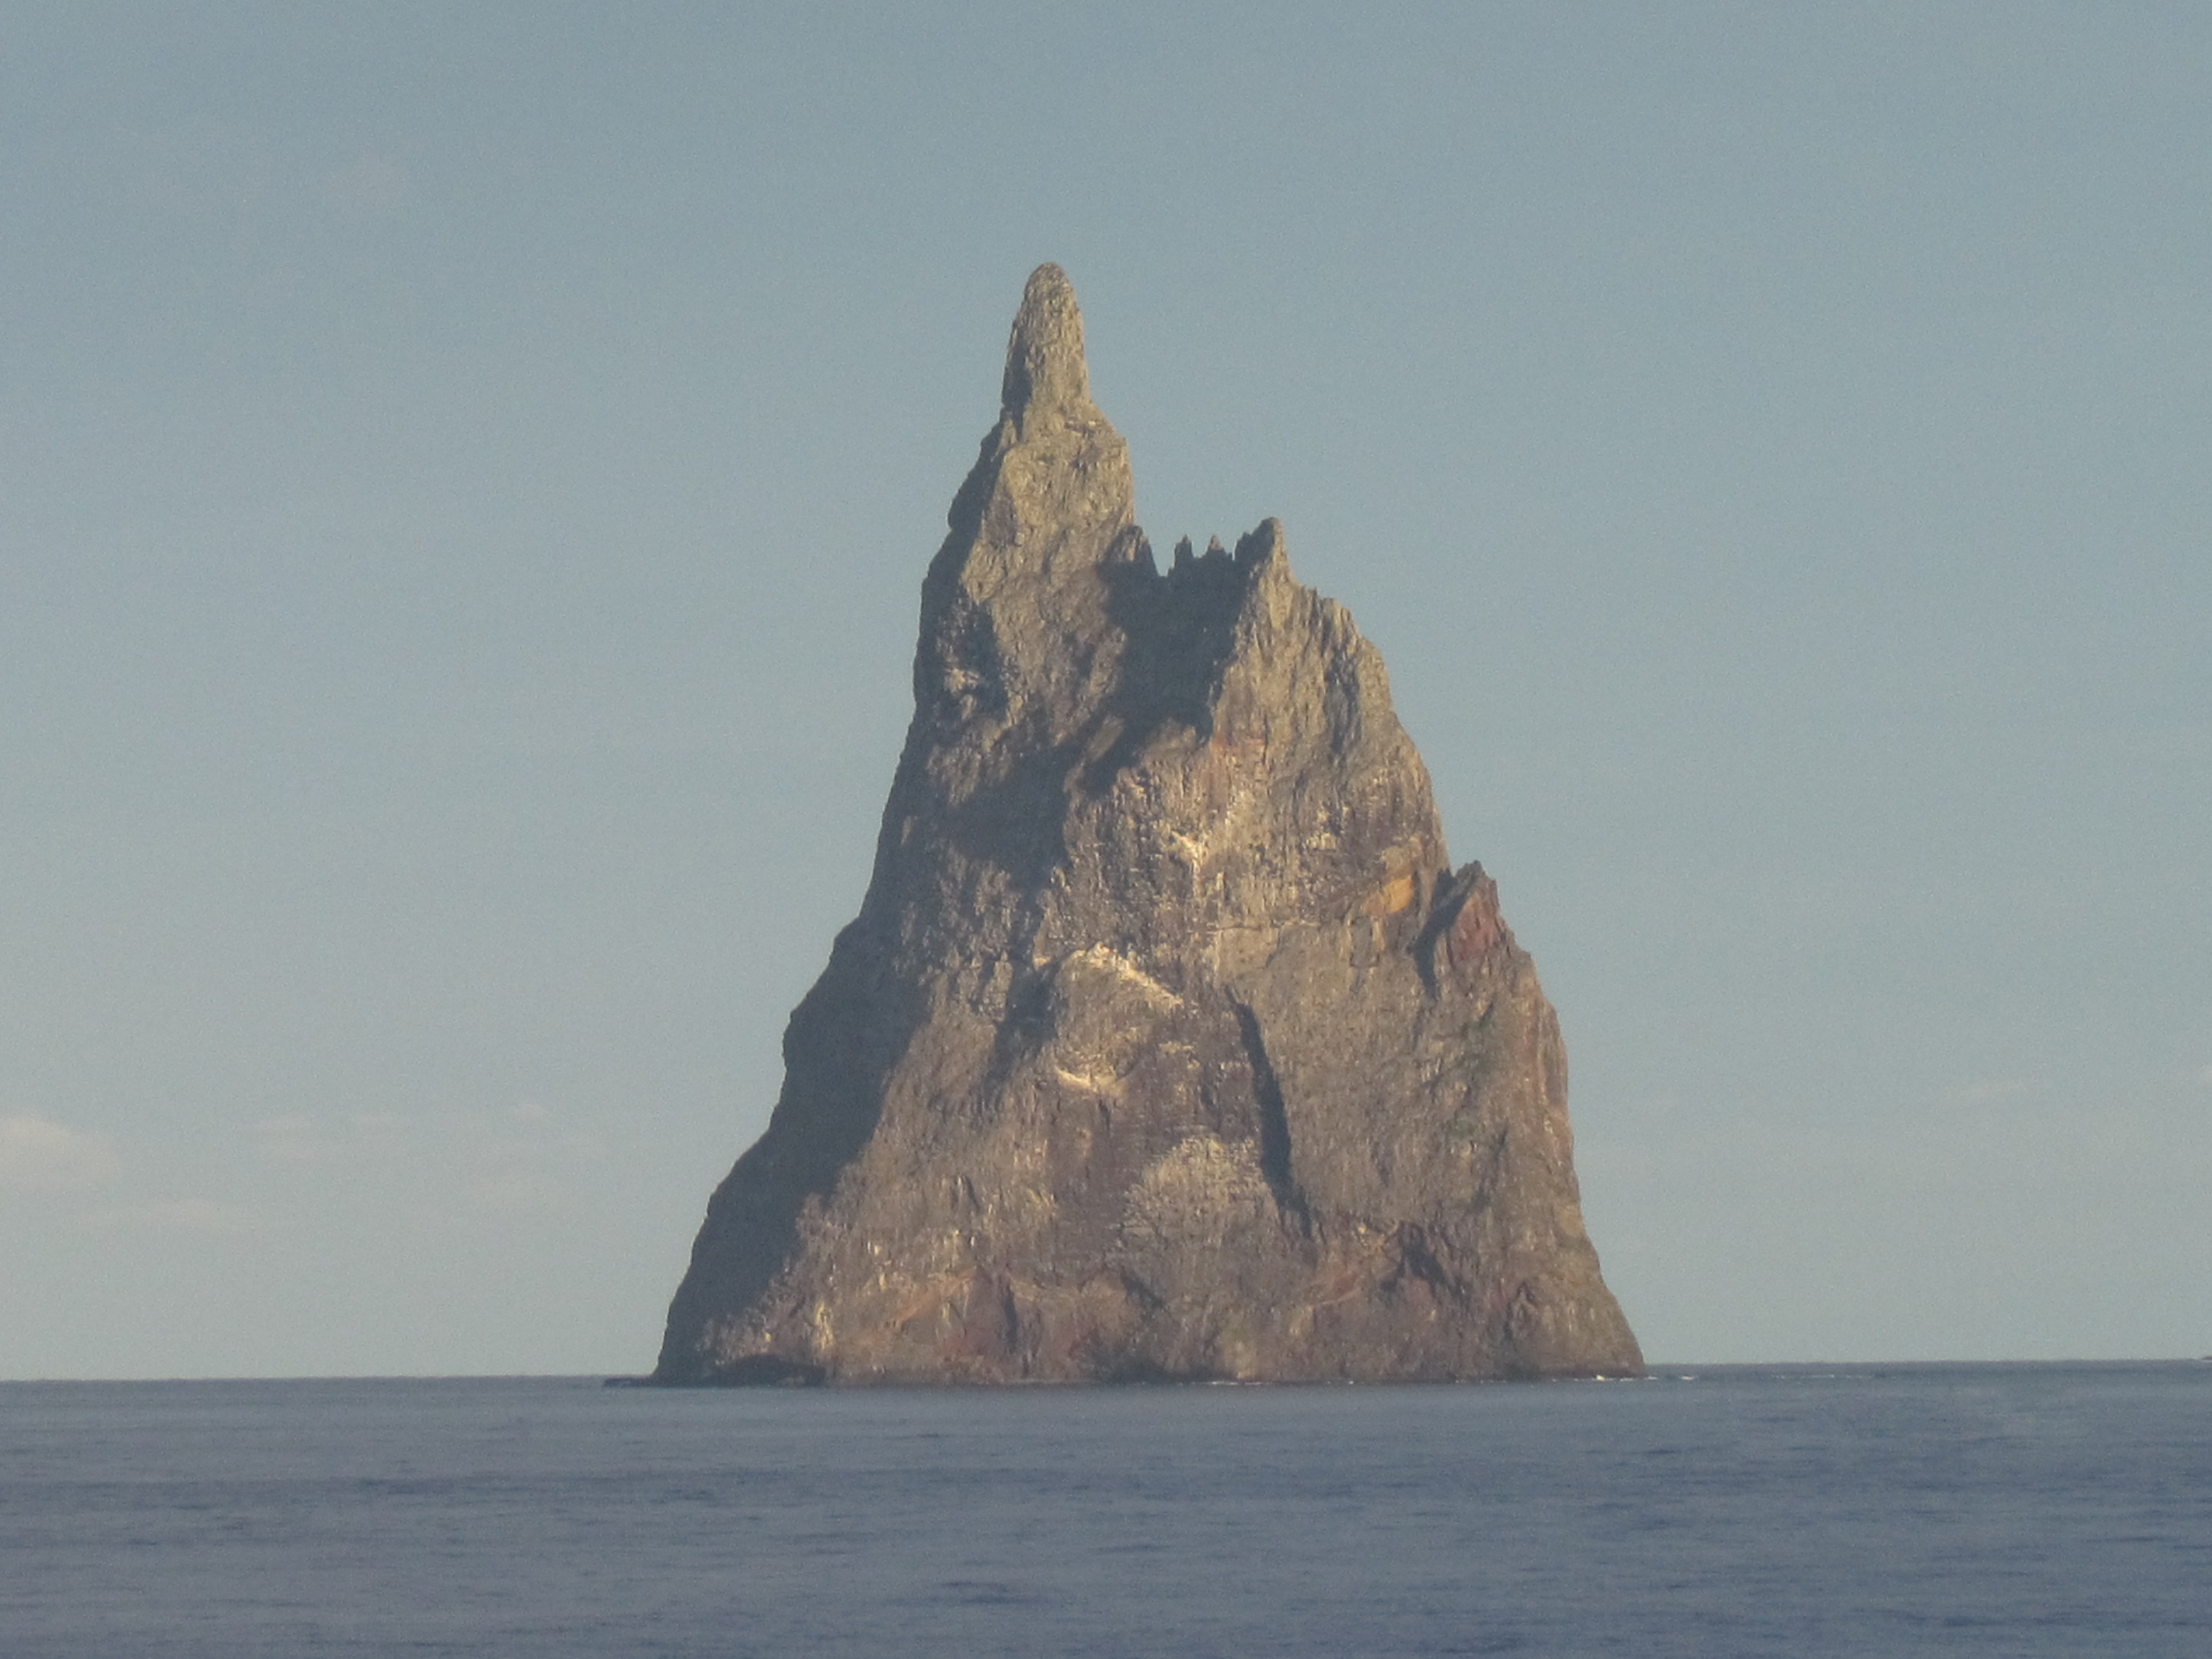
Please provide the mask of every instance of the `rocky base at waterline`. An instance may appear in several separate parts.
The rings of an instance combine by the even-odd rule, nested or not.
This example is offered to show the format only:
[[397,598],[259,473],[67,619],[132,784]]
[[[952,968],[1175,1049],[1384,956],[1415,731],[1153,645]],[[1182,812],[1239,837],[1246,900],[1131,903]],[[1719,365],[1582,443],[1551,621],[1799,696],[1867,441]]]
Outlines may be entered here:
[[1565,1108],[1565,1061],[1555,1017],[1479,865],[1451,871],[1425,768],[1392,710],[1382,661],[1340,606],[1297,583],[1272,520],[1228,550],[1179,546],[1164,572],[1137,526],[1125,446],[1090,398],[1079,314],[1065,276],[1047,265],[1030,277],[1011,337],[1000,416],[950,511],[950,532],[924,579],[913,720],[885,810],[870,890],[786,1033],[787,1081],[769,1128],[716,1191],[669,1318],[659,1382],[1003,1382],[1133,1379],[1420,1380],[1636,1372],[1641,1357],[1582,1224]]

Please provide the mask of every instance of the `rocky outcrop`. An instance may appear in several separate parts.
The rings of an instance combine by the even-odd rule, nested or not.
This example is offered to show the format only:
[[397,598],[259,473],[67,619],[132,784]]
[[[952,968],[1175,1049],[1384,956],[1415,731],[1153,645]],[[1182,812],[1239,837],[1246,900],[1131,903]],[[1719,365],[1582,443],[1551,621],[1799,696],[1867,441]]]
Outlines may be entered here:
[[1164,1378],[1414,1380],[1634,1371],[1641,1359],[1583,1229],[1572,1164],[1557,1020],[1479,865],[1451,872],[1425,768],[1392,710],[1382,661],[1342,607],[1297,583],[1273,520],[1228,550],[1179,545],[1164,572],[1136,525],[1126,447],[1091,399],[1074,294],[1050,264],[1031,276],[1011,337],[1000,416],[951,508],[949,533],[924,579],[913,719],[884,813],[869,892],[785,1035],[786,1083],[769,1128],[716,1191],[672,1307],[656,1377],[666,1382],[782,1381],[988,1382]]

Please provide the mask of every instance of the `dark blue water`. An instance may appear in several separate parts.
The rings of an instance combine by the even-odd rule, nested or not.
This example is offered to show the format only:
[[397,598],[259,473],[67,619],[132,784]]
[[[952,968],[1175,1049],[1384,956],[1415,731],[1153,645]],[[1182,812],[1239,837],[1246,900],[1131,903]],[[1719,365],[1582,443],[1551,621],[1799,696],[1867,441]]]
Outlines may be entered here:
[[656,1392],[561,1380],[0,1385],[0,1649],[9,1659],[359,1655],[1355,1655],[2166,1656],[2212,1654],[2212,1364],[1713,1370],[1692,1380],[1407,1389],[1161,1389],[982,1393]]

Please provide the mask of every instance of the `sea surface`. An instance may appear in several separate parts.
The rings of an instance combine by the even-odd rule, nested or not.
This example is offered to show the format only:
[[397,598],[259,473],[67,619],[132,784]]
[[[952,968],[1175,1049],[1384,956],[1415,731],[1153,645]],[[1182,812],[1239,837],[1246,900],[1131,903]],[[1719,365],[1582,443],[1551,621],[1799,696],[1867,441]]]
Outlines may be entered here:
[[598,1378],[0,1384],[0,1651],[11,1659],[319,1659],[323,1656],[2138,1656],[2212,1655],[2212,1363],[1662,1369],[1650,1381],[1416,1388],[1159,1387],[983,1392],[672,1391],[602,1388]]

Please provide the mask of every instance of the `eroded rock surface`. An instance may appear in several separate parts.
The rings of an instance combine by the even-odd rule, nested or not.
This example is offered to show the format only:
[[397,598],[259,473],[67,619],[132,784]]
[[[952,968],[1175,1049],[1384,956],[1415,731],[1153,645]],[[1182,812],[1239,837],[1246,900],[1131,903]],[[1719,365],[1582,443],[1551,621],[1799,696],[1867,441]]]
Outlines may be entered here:
[[1425,768],[1392,710],[1382,661],[1342,609],[1292,577],[1277,522],[1194,557],[1185,542],[1164,573],[1135,523],[1126,447],[1091,399],[1075,297],[1050,264],[1031,276],[1011,337],[1000,417],[951,507],[949,533],[924,580],[913,720],[886,807],[869,892],[786,1032],[787,1081],[769,1127],[715,1193],[670,1316],[659,1380],[985,1382],[1157,1378],[1412,1380],[1634,1371],[1641,1358],[1584,1231],[1571,1158],[1564,1054],[1555,1017],[1479,865],[1451,872]]

